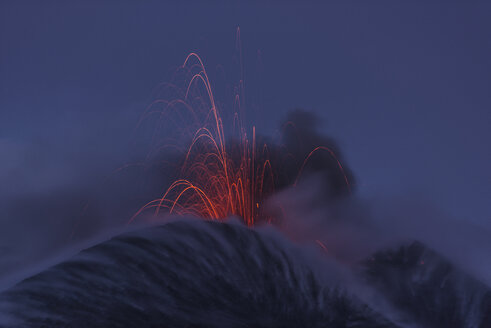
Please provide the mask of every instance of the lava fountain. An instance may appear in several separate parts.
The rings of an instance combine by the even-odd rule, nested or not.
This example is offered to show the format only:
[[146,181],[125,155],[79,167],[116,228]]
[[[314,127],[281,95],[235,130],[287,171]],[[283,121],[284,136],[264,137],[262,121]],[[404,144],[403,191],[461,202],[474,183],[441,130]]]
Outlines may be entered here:
[[[180,215],[190,215],[212,220],[222,220],[231,215],[240,217],[246,225],[252,226],[261,221],[271,221],[271,217],[261,214],[261,205],[269,195],[274,193],[278,169],[272,163],[269,144],[257,140],[255,125],[248,131],[241,117],[243,99],[242,80],[234,95],[233,113],[226,125],[215,100],[210,80],[202,60],[198,54],[190,53],[180,68],[188,73],[187,84],[181,97],[170,101],[158,100],[152,103],[143,116],[142,121],[153,115],[159,115],[159,122],[170,122],[184,134],[177,138],[181,140],[187,136],[191,140],[183,152],[184,159],[179,170],[179,176],[165,191],[162,196],[151,201],[140,208],[130,220],[130,223],[145,211],[153,210],[155,216],[163,210]],[[293,180],[295,185],[309,159],[317,152],[327,152],[336,162],[349,190],[350,184],[341,164],[332,150],[326,146],[318,145],[307,155]],[[167,142],[161,147],[170,147],[179,148],[178,143]],[[160,110],[155,110],[155,104],[163,106]]]

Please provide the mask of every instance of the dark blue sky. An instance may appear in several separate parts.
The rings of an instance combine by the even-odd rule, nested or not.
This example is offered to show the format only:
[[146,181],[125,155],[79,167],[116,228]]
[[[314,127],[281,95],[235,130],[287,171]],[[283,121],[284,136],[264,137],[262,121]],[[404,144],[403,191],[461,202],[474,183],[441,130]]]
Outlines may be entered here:
[[[261,94],[258,127],[268,131],[277,126],[289,109],[299,107],[316,112],[324,121],[323,130],[337,139],[358,179],[360,193],[367,197],[383,196],[426,199],[452,216],[490,225],[491,197],[491,6],[490,2],[376,1],[370,3],[341,1],[327,4],[283,1],[181,1],[1,1],[0,9],[0,178],[8,188],[0,193],[5,199],[24,192],[45,193],[60,186],[82,184],[104,174],[127,159],[124,154],[131,130],[151,98],[151,92],[158,83],[169,80],[172,72],[190,51],[199,51],[211,72],[219,63],[224,65],[226,74],[232,77],[236,27],[240,25],[245,63],[246,93]],[[258,49],[262,63],[258,67]]]

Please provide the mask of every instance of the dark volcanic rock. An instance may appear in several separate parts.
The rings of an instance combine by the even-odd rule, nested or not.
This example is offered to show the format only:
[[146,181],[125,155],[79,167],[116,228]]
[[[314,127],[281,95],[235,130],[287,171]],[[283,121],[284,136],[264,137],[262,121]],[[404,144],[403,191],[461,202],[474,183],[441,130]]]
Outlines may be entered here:
[[388,298],[389,302],[406,314],[410,321],[417,322],[426,327],[444,327],[449,328],[456,327],[491,327],[490,315],[491,311],[491,292],[488,287],[457,268],[446,259],[419,242],[415,242],[392,250],[379,251],[363,264],[363,275],[369,284],[373,286]]
[[73,258],[28,279],[0,295],[0,326],[5,327],[374,327],[395,327],[393,325],[354,296],[324,282],[312,270],[309,263],[293,251],[291,245],[240,225],[205,222],[182,221],[119,236],[82,252]]

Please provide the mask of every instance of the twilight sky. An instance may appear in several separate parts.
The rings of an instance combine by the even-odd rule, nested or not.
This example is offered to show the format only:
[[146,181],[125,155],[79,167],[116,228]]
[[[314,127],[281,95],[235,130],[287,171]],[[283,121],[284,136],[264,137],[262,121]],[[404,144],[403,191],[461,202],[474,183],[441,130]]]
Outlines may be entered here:
[[[222,64],[228,80],[234,80],[235,27],[240,26],[245,70],[244,80],[250,103],[254,102],[258,129],[270,133],[291,109],[298,107],[313,111],[323,119],[323,130],[338,141],[357,178],[362,197],[391,197],[425,200],[451,216],[491,227],[491,201],[491,3],[470,1],[417,1],[410,4],[398,1],[349,2],[263,1],[15,1],[3,0],[0,7],[0,206],[28,195],[32,198],[68,187],[92,185],[101,177],[128,160],[127,145],[137,120],[151,99],[152,90],[161,82],[169,81],[173,71],[191,51],[199,51],[213,79]],[[10,226],[11,217],[0,217],[1,226]]]

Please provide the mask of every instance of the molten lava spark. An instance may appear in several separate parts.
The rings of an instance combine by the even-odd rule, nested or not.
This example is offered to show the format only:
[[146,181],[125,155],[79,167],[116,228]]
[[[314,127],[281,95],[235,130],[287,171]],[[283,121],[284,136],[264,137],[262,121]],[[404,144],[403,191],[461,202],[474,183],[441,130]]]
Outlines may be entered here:
[[[131,218],[130,223],[145,210],[154,209],[154,215],[158,214],[162,208],[166,208],[168,212],[183,215],[193,215],[207,219],[220,220],[232,215],[240,217],[248,226],[252,226],[258,222],[262,203],[268,195],[274,193],[275,174],[269,156],[267,144],[256,146],[256,129],[252,126],[252,139],[250,139],[240,117],[243,91],[240,84],[234,99],[234,110],[232,122],[232,135],[234,142],[226,144],[224,124],[215,100],[209,78],[202,60],[196,53],[190,53],[180,68],[193,73],[187,85],[183,98],[170,101],[158,100],[151,105],[143,116],[142,120],[156,113],[160,114],[159,120],[168,120],[184,131],[182,136],[189,135],[191,141],[185,152],[185,158],[180,171],[180,177],[169,186],[162,196],[147,203]],[[197,128],[192,132],[179,125],[169,111],[176,112],[184,122],[184,113],[174,109],[179,105],[191,114],[192,121]],[[299,176],[312,154],[321,150],[326,151],[336,160],[349,188],[349,183],[343,168],[333,152],[327,147],[319,146],[311,151],[304,161],[298,173]],[[162,111],[152,110],[155,104],[165,105]],[[206,100],[201,96],[203,89]],[[262,220],[271,220],[263,216]],[[189,65],[194,60],[198,63]]]

